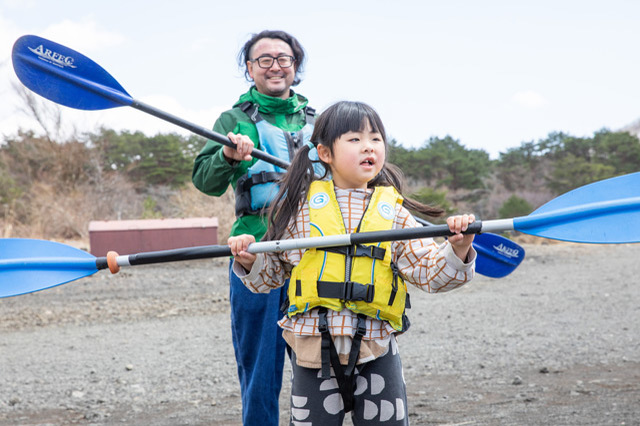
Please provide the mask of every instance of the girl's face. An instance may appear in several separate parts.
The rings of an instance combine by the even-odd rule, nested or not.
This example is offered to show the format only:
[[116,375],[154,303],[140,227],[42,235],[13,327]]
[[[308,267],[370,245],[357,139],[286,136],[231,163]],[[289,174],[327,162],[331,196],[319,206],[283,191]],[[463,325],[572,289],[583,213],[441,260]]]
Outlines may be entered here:
[[340,136],[333,144],[333,152],[325,145],[319,144],[317,148],[320,159],[329,165],[335,186],[345,189],[350,188],[358,188],[363,189],[367,187],[367,183],[379,173],[384,165],[386,156],[385,143],[380,133],[372,131],[370,124],[367,120],[365,127],[359,131],[350,131]]

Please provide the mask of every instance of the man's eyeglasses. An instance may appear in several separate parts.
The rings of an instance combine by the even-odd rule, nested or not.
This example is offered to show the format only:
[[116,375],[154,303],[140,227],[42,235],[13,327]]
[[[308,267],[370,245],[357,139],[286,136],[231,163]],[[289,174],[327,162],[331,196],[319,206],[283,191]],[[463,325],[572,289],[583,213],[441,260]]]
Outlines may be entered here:
[[259,67],[264,69],[268,69],[272,67],[275,59],[281,68],[287,68],[292,66],[295,60],[293,56],[286,55],[282,55],[277,57],[265,56],[261,56],[257,58],[252,60],[251,62],[257,62]]

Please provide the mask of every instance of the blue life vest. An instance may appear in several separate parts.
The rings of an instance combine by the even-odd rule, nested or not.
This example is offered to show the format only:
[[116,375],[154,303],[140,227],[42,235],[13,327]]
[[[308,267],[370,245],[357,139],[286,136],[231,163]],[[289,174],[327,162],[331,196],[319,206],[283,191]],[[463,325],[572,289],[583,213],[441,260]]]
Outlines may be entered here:
[[[262,160],[258,160],[248,169],[247,173],[238,180],[235,193],[236,199],[236,216],[240,217],[249,214],[261,214],[263,210],[268,207],[279,190],[278,181],[283,177],[286,170]],[[313,108],[307,107],[303,110],[306,122],[305,126],[297,132],[287,132],[273,125],[265,120],[258,111],[258,105],[246,102],[239,106],[250,118],[254,122],[259,135],[260,149],[273,156],[286,160],[290,162],[297,150],[310,140],[315,119],[315,112]],[[310,155],[311,160],[318,160],[317,153],[315,149]]]

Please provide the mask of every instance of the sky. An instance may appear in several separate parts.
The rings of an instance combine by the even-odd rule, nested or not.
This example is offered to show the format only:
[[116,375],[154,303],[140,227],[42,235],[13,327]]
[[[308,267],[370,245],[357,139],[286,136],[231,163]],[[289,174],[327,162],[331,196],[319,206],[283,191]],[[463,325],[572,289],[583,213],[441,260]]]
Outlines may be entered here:
[[[218,115],[229,107],[250,87],[237,63],[237,54],[250,35],[265,29],[282,29],[298,37],[308,56],[302,83],[293,89],[309,98],[310,104],[320,111],[339,100],[356,100],[368,103],[379,112],[389,136],[407,148],[420,148],[429,138],[451,136],[469,149],[483,149],[493,158],[525,142],[538,141],[557,131],[586,137],[603,128],[615,131],[640,120],[640,2],[633,0],[546,0],[500,1],[367,0],[310,2],[282,0],[278,2],[254,1],[184,0],[180,1],[0,0],[0,136],[14,136],[19,129],[39,130],[37,124],[20,110],[24,105],[11,86],[18,83],[11,61],[12,44],[23,34],[38,35],[78,51],[99,64],[120,83],[133,98],[203,127],[211,128]],[[66,127],[89,132],[101,125],[117,130],[142,131],[148,135],[171,132],[187,135],[188,131],[127,106],[94,112],[62,108]]]

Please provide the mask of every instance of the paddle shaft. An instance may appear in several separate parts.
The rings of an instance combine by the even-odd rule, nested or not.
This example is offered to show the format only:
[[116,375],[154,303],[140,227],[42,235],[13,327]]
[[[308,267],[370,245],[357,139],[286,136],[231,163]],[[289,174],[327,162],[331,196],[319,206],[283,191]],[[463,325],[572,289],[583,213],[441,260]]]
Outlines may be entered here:
[[[163,120],[170,122],[194,133],[235,149],[236,145],[229,140],[229,138],[221,134],[192,123],[181,118],[158,109],[152,106],[134,99],[133,98],[131,105],[134,108],[157,117]],[[251,155],[256,158],[263,160],[271,164],[286,169],[291,165],[288,162],[258,149],[253,149]]]
[[[291,250],[328,247],[345,246],[395,240],[404,240],[439,237],[449,236],[453,235],[447,225],[435,225],[426,227],[408,228],[396,230],[366,232],[347,234],[295,239],[257,242],[250,244],[248,249],[250,253],[278,252]],[[122,266],[129,266],[189,260],[231,256],[231,251],[228,246],[212,245],[168,250],[125,255],[110,254],[96,259],[97,270],[109,268],[114,273]],[[481,232],[483,226],[481,220],[470,224],[464,234],[473,234]]]

